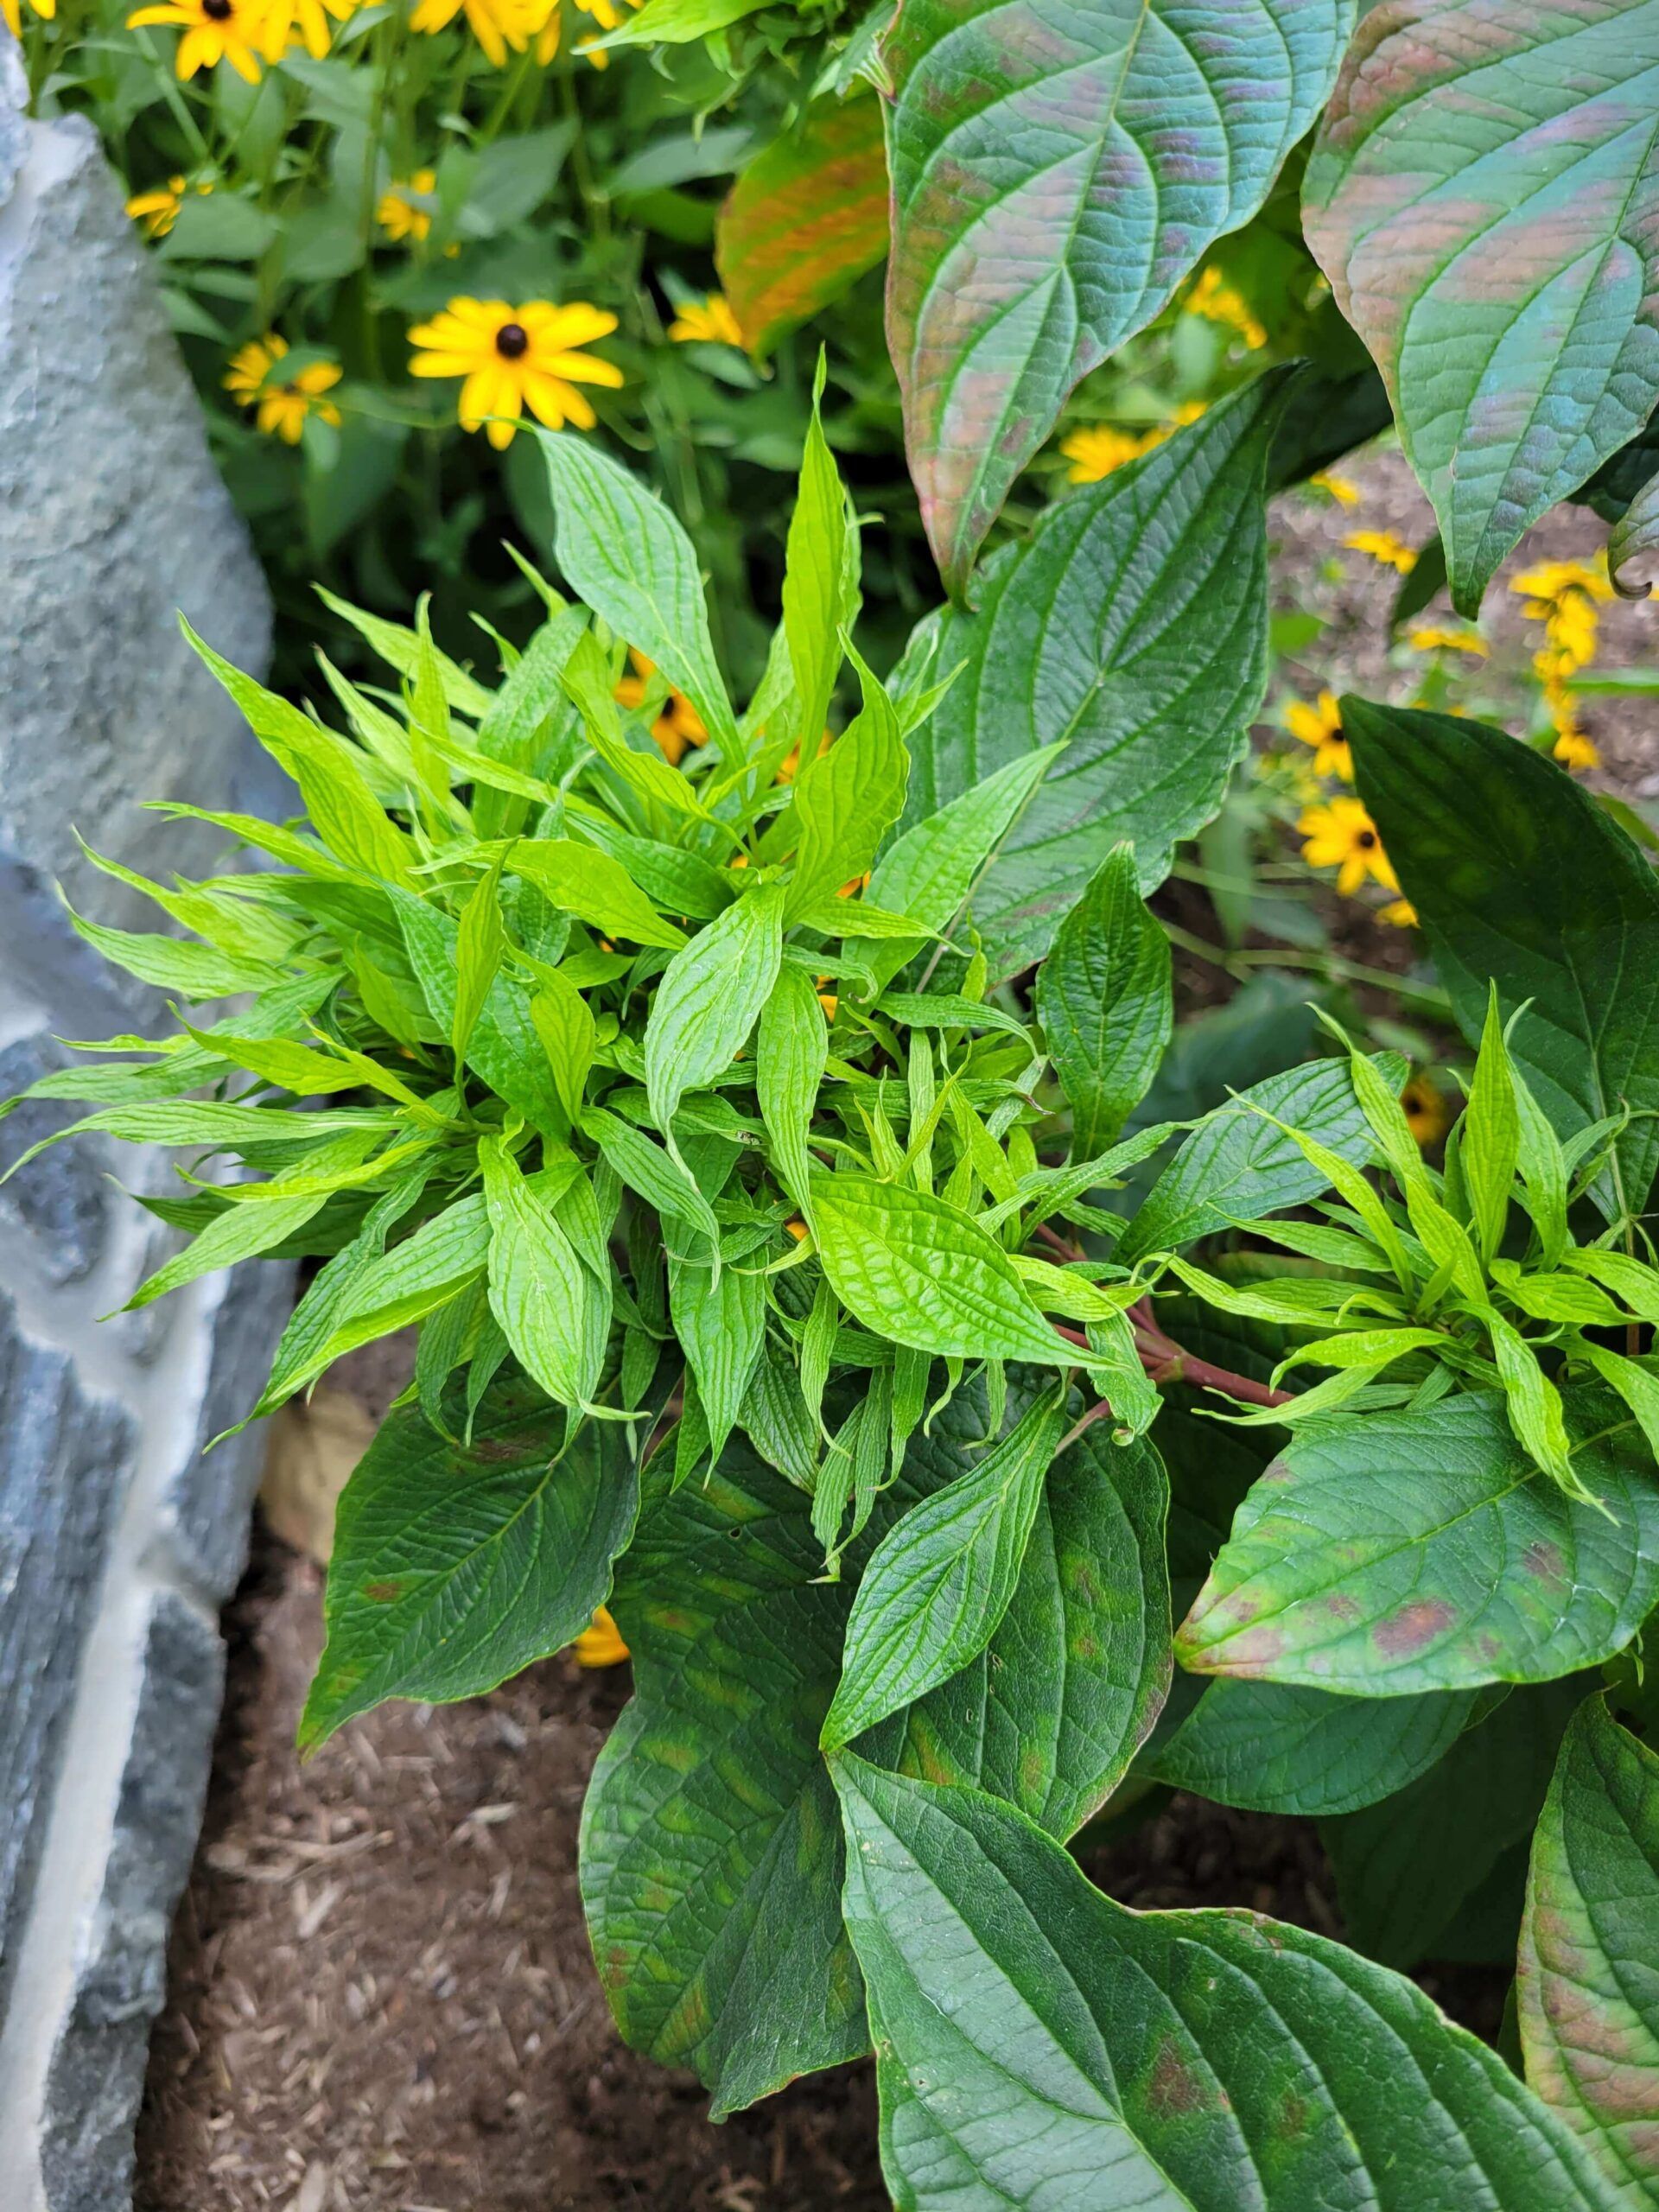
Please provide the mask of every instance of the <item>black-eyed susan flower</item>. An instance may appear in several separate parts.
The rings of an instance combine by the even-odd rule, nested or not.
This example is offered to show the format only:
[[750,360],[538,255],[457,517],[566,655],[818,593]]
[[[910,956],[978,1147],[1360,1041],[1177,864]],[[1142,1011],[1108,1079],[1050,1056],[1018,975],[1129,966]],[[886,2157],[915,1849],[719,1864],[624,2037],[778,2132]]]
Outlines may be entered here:
[[1234,332],[1249,351],[1259,350],[1268,343],[1268,333],[1238,291],[1225,282],[1217,268],[1205,267],[1184,303],[1185,311]]
[[1314,749],[1313,768],[1316,774],[1352,782],[1353,773],[1351,747],[1344,734],[1338,702],[1334,694],[1324,689],[1313,706],[1297,700],[1287,702],[1283,710],[1284,724],[1293,736]]
[[1089,426],[1070,433],[1060,442],[1059,451],[1072,462],[1067,480],[1077,485],[1098,481],[1164,442],[1176,429],[1198,419],[1205,410],[1203,402],[1183,402],[1168,422],[1140,433],[1127,432],[1109,425]]
[[578,1665],[588,1669],[609,1668],[629,1659],[630,1651],[607,1608],[601,1605],[595,1611],[589,1626],[577,1636],[569,1649]]
[[[0,16],[10,30],[13,38],[22,43],[22,26],[21,0],[0,0]],[[51,21],[56,15],[56,0],[29,0],[31,12],[41,20]]]
[[341,422],[340,409],[325,396],[339,383],[342,372],[337,364],[318,360],[291,372],[284,372],[280,365],[289,351],[286,341],[273,332],[260,340],[250,341],[232,356],[223,384],[244,405],[255,408],[257,429],[292,445],[299,442],[307,416],[312,415],[336,428]]
[[428,202],[436,189],[435,170],[429,168],[416,169],[407,179],[394,179],[377,204],[376,215],[378,225],[395,243],[424,240],[430,233],[433,215]]
[[171,232],[185,197],[192,191],[199,194],[211,194],[214,187],[212,179],[202,180],[192,186],[181,173],[167,178],[164,184],[131,196],[124,203],[126,214],[142,226],[147,237],[157,239]]
[[1433,625],[1418,625],[1408,631],[1408,642],[1413,650],[1424,653],[1452,651],[1478,658],[1487,658],[1489,650],[1485,640],[1473,630]]
[[1445,1100],[1436,1086],[1425,1076],[1418,1073],[1410,1077],[1401,1094],[1401,1105],[1410,1129],[1420,1147],[1428,1148],[1445,1133],[1448,1119]]
[[1398,882],[1369,813],[1358,798],[1340,797],[1302,812],[1297,827],[1304,840],[1302,860],[1313,868],[1336,868],[1338,871],[1337,888],[1344,897],[1355,894],[1370,877],[1389,891],[1398,893]]
[[702,302],[691,302],[680,308],[667,333],[671,340],[677,343],[711,342],[741,348],[743,340],[735,315],[725,295],[717,292],[708,294]]
[[488,60],[496,67],[505,67],[508,49],[523,54],[546,21],[545,7],[537,0],[420,0],[409,19],[412,30],[434,35],[443,29],[461,13]]
[[333,41],[329,18],[340,22],[351,17],[360,0],[259,0],[260,27],[257,44],[266,61],[275,64],[291,46],[302,46],[314,59],[326,58]]
[[[625,19],[625,9],[614,0],[575,0],[576,6],[599,26],[596,33],[588,33],[577,41],[575,50],[601,71],[609,67],[609,52],[597,41],[600,36],[617,29]],[[537,60],[545,62],[557,51],[560,32],[560,0],[550,0],[548,21],[537,41]],[[639,0],[628,0],[630,5],[639,5]]]
[[1378,910],[1378,918],[1389,926],[1401,928],[1411,928],[1418,925],[1419,918],[1416,909],[1408,899],[1399,898],[1387,903]]
[[600,357],[576,349],[615,330],[616,315],[586,302],[530,302],[518,306],[462,296],[451,299],[442,313],[410,330],[412,374],[427,378],[464,378],[458,410],[461,426],[470,433],[484,426],[492,446],[503,450],[511,443],[525,405],[547,426],[558,430],[569,422],[583,429],[594,428],[596,418],[579,385],[620,388],[625,381],[620,369]]
[[258,48],[263,11],[257,0],[158,0],[158,3],[140,8],[126,18],[127,28],[162,27],[181,31],[175,59],[175,77],[186,81],[200,71],[225,60],[249,83],[258,83],[261,73]]
[[1071,462],[1067,480],[1079,485],[1102,480],[1147,449],[1142,436],[1104,424],[1084,427],[1070,433],[1060,442],[1060,452]]
[[1313,473],[1306,480],[1309,486],[1324,493],[1343,509],[1351,509],[1359,505],[1362,496],[1359,486],[1351,480],[1333,469],[1325,469]]
[[1573,772],[1584,772],[1599,766],[1601,757],[1595,741],[1581,728],[1570,702],[1551,703],[1552,723],[1555,734],[1552,749],[1554,758]]
[[[662,710],[652,727],[652,736],[671,766],[677,766],[688,747],[701,747],[708,740],[708,730],[696,708],[682,692],[670,689]],[[633,673],[623,676],[615,685],[613,696],[623,705],[634,709],[641,705],[656,671],[655,664],[636,649],[629,648]]]
[[1366,555],[1379,565],[1391,569],[1403,576],[1411,574],[1418,557],[1417,551],[1393,531],[1362,530],[1350,533],[1344,540],[1344,547]]
[[1573,561],[1537,563],[1510,578],[1509,589],[1524,599],[1524,616],[1544,626],[1543,643],[1532,657],[1555,737],[1554,755],[1571,770],[1580,772],[1599,766],[1599,751],[1581,726],[1570,687],[1572,677],[1591,664],[1595,654],[1601,605],[1614,596],[1604,568]]

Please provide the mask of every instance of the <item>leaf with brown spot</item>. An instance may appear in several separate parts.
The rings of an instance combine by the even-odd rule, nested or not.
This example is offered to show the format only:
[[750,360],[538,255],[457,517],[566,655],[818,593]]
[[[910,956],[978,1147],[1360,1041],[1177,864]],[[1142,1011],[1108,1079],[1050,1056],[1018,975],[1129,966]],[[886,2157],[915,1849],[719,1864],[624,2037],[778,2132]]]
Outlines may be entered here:
[[1569,1433],[1581,1440],[1573,1464],[1605,1511],[1568,1497],[1535,1468],[1509,1428],[1502,1401],[1493,1394],[1450,1398],[1423,1412],[1386,1412],[1311,1427],[1251,1491],[1177,1639],[1177,1656],[1195,1672],[1375,1696],[1467,1688],[1494,1681],[1546,1681],[1601,1662],[1628,1643],[1659,1596],[1659,1491],[1638,1433],[1603,1392],[1566,1392]]
[[715,252],[722,284],[750,353],[762,359],[784,334],[833,303],[887,251],[889,198],[880,100],[872,95],[815,104],[799,126],[775,140],[739,175],[717,218]]
[[1567,1729],[1535,1839],[1517,1967],[1516,1996],[1527,2079],[1541,2098],[1557,2111],[1613,2184],[1643,2205],[1659,2204],[1659,1756],[1615,1722],[1599,1696],[1583,1704]]
[[848,1838],[845,1915],[882,2031],[877,2065],[886,2179],[903,2212],[1611,2212],[1611,2202],[1568,2129],[1525,2088],[1494,2052],[1452,2024],[1408,1980],[1325,1938],[1248,1913],[1197,1910],[1135,1913],[1099,1892],[1058,1845],[1010,1808],[971,1788],[938,1789],[839,1753],[831,1760]]
[[1320,130],[1304,187],[1307,236],[1341,306],[1382,369],[1407,450],[1437,510],[1454,604],[1472,617],[1491,575],[1525,531],[1639,433],[1659,394],[1659,0],[1385,0],[1362,22]]

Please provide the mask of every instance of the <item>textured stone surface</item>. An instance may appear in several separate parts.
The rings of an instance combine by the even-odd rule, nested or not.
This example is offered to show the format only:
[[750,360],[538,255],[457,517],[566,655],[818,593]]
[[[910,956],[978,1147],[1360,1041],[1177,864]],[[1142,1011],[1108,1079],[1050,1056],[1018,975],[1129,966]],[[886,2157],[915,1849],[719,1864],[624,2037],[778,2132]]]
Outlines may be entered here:
[[194,1432],[195,1447],[181,1462],[160,1504],[160,1520],[176,1547],[175,1561],[185,1576],[217,1596],[232,1590],[246,1561],[249,1512],[263,1455],[263,1424],[258,1439],[227,1437],[211,1452],[205,1447],[246,1417],[269,1376],[271,1351],[294,1301],[291,1271],[270,1264],[249,1266],[218,1280],[223,1289],[212,1321],[211,1353]]
[[256,749],[229,743],[237,721],[222,693],[177,632],[179,609],[216,648],[243,667],[263,667],[269,648],[269,606],[250,546],[212,465],[195,397],[182,369],[147,261],[89,124],[77,119],[30,129],[29,154],[0,207],[0,577],[4,577],[5,619],[0,625],[0,688],[9,722],[0,750],[31,770],[0,782],[0,837],[18,859],[61,879],[73,904],[124,925],[154,927],[153,908],[93,871],[65,834],[71,823],[102,849],[143,869],[163,843],[168,865],[188,874],[213,850],[214,832],[161,830],[141,802],[170,796],[236,808],[270,784]]
[[[114,1164],[105,1144],[89,1137],[58,1153],[36,1173],[27,1172],[0,1186],[0,1236],[8,1226],[25,1226],[35,1233],[47,1269],[55,1281],[69,1281],[87,1274],[104,1249],[111,1195],[105,1177]],[[10,1170],[34,1145],[68,1127],[86,1109],[64,1102],[27,1101],[0,1123],[0,1175]],[[42,1029],[0,1051],[0,1099],[18,1094],[46,1072],[68,1065],[74,1058]]]
[[[252,1402],[292,1291],[280,1268],[207,1279],[143,1312],[106,1322],[177,1237],[113,1190],[170,1184],[168,1155],[81,1137],[53,1147],[0,1190],[0,2212],[125,2212],[150,2021],[162,1998],[167,1927],[191,1859],[205,1789],[223,1672],[214,1611],[239,1572],[264,1437],[250,1431],[203,1460],[200,1446]],[[96,920],[155,929],[156,911],[83,861],[70,824],[126,864],[154,875],[217,864],[217,832],[166,830],[139,801],[173,794],[220,809],[270,805],[285,788],[177,632],[176,607],[233,659],[257,671],[268,647],[269,605],[244,534],[212,467],[198,409],[113,179],[86,125],[23,123],[14,56],[0,29],[0,1096],[70,1057],[53,1039],[151,1032],[162,1017],[162,995],[108,969],[68,926],[54,879]],[[41,1101],[0,1122],[0,1170],[80,1109]]]
[[131,2185],[134,2125],[142,2093],[147,2032],[165,1997],[165,1951],[169,1924],[188,1875],[208,1781],[213,1736],[202,1719],[217,1712],[223,1683],[223,1648],[212,1622],[168,1592],[156,1596],[143,1630],[142,1676],[130,1751],[121,1783],[105,1879],[77,1967],[73,2003],[52,2057],[40,2155],[48,2201],[54,2212],[126,2212]]
[[99,1594],[111,1529],[137,1442],[132,1423],[118,1407],[88,1397],[66,1354],[30,1344],[22,1336],[14,1302],[0,1300],[0,1407],[3,1408],[4,1449],[0,1457],[0,1615],[7,1624],[0,1645],[0,2008],[4,2006],[63,1745],[64,1724],[75,1693],[79,1653]]

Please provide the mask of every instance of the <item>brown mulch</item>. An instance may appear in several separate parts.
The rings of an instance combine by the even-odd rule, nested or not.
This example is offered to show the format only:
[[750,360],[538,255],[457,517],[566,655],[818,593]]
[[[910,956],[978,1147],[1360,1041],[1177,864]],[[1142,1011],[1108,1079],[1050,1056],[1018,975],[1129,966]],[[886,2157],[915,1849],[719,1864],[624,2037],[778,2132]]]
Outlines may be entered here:
[[394,1705],[349,1726],[305,1765],[294,1750],[295,1725],[321,1641],[321,1571],[260,1530],[251,1569],[228,1615],[232,1669],[206,1828],[171,1948],[168,2005],[156,2030],[139,2146],[139,2212],[209,2212],[276,2205],[295,2212],[591,2212],[627,2206],[745,2212],[782,2204],[872,2212],[887,2204],[874,2159],[874,2094],[863,2069],[814,2080],[716,2129],[696,2082],[633,2056],[617,2037],[593,1970],[575,1875],[578,1819],[589,1768],[628,1693],[627,1669],[587,1675],[561,1657],[485,1698],[448,1709]]

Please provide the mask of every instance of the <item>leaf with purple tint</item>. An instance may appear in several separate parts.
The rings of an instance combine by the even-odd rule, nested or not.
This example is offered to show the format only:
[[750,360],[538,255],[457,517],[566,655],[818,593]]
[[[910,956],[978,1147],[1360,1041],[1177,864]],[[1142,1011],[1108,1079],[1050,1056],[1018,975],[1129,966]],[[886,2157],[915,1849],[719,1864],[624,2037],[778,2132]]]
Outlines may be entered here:
[[1384,372],[1407,450],[1436,508],[1456,605],[1472,615],[1496,568],[1529,526],[1639,432],[1659,392],[1659,0],[1386,0],[1365,16],[1323,124],[1305,183],[1308,237],[1342,307]]
[[1659,1486],[1639,1434],[1607,1395],[1594,1390],[1563,1394],[1576,1471],[1599,1506],[1572,1499],[1535,1468],[1510,1429],[1500,1396],[1485,1394],[1448,1399],[1427,1410],[1386,1412],[1312,1427],[1254,1485],[1177,1640],[1177,1657],[1193,1672],[1306,1685],[1373,1697],[1553,1679],[1605,1661],[1632,1638],[1659,1595]]
[[1215,239],[1246,223],[1262,204],[1284,157],[1313,122],[1331,88],[1355,10],[1348,0],[906,0],[885,50],[899,93],[889,125],[894,227],[888,295],[888,340],[904,395],[907,452],[935,555],[953,595],[960,596],[976,551],[1019,472],[1040,446],[1076,383],[1164,308]]
[[1599,1697],[1582,1705],[1568,1728],[1535,1839],[1517,1964],[1516,1989],[1520,2032],[1529,2084],[1581,2139],[1591,2158],[1633,2203],[1659,2203],[1659,1757],[1615,1722]]

